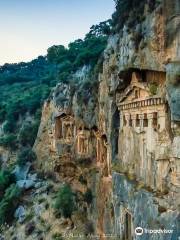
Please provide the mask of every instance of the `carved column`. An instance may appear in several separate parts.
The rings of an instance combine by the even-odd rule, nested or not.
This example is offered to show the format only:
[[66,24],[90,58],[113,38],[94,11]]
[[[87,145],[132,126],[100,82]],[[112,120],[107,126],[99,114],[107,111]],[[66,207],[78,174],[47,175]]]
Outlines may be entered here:
[[139,114],[140,124],[140,128],[143,129],[143,118],[144,120],[142,113],[140,116]]

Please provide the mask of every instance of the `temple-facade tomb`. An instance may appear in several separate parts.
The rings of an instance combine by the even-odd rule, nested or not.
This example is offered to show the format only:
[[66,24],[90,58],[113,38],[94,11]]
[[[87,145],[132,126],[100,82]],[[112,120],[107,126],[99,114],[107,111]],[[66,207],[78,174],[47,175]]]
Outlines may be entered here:
[[118,96],[117,100],[117,104],[120,112],[120,130],[124,127],[133,127],[134,129],[139,128],[145,128],[149,127],[150,128],[162,130],[165,128],[166,124],[167,107],[164,99],[160,96],[156,95],[152,95],[150,91],[146,82],[143,82],[139,73],[133,72],[132,75],[132,79],[130,85],[126,88],[122,94]]
[[[152,94],[149,87],[148,82],[142,80],[140,73],[133,72],[130,84],[122,93],[117,95],[116,101],[120,114],[120,126],[119,133],[118,154],[118,158],[121,162],[121,164],[125,170],[135,174],[138,179],[152,188],[156,188],[161,191],[163,191],[168,174],[171,155],[168,155],[168,147],[171,143],[167,127],[169,122],[169,116],[168,107],[162,95],[158,94]],[[149,80],[151,75],[152,76],[156,77],[156,74],[152,73],[155,75],[149,74]],[[162,73],[162,79],[165,76]],[[160,82],[163,83],[163,80]]]
[[101,133],[102,132],[97,131],[96,133],[95,131],[96,143],[96,158],[97,166],[101,167],[103,171],[103,175],[106,177],[110,176],[110,161],[109,150],[109,146],[108,144],[106,135]]
[[76,142],[77,142],[76,145],[77,154],[83,156],[88,156],[90,153],[90,132],[89,130],[81,129],[77,131]]
[[75,131],[74,118],[72,116],[68,115],[67,115],[63,113],[63,114],[60,115],[55,117],[55,136],[56,140],[60,140],[65,142],[70,143],[73,141],[75,135]]

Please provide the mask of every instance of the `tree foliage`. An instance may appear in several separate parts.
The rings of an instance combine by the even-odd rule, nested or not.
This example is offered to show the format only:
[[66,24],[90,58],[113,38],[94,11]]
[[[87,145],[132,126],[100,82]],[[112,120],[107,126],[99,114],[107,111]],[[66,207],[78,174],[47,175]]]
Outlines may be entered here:
[[0,138],[0,145],[4,146],[6,148],[10,148],[12,150],[16,150],[17,146],[17,136],[13,134],[10,134],[6,135]]
[[58,213],[63,215],[63,217],[67,218],[71,218],[71,216],[75,208],[74,196],[70,186],[66,184],[61,188],[60,189],[58,192],[55,204],[55,208]]
[[92,25],[88,34],[86,34],[86,38],[93,37],[91,36],[100,37],[105,36],[105,37],[111,34],[112,21],[113,20],[109,19],[106,21],[100,22],[99,24],[93,25]]
[[0,170],[0,198],[1,200],[2,195],[7,187],[12,183],[15,181],[14,175],[10,172],[12,171],[6,170]]
[[44,100],[48,95],[52,86],[51,84],[53,81],[55,86],[55,68],[53,64],[49,63],[46,57],[41,56],[36,59],[32,61],[27,63],[7,64],[0,66],[0,89],[1,93],[0,98],[0,115],[0,122],[3,122],[6,118],[6,120],[10,120],[7,125],[7,132],[14,132],[14,127],[11,125],[13,120],[17,121],[19,117],[24,115],[27,111],[28,113],[33,114],[41,107]]
[[116,9],[112,16],[112,26],[114,30],[114,32],[119,32],[123,27],[125,23],[130,28],[132,28],[139,23],[144,19],[144,12],[145,4],[147,4],[148,8],[149,11],[151,12],[155,7],[158,2],[159,1],[154,0],[150,0],[148,1],[144,0],[138,1],[140,0],[114,0],[115,2]]
[[6,221],[7,223],[10,222],[13,218],[14,212],[18,204],[21,193],[21,191],[17,185],[13,184],[11,184],[6,190],[4,195],[1,201],[0,202],[0,225],[5,223]]
[[31,123],[25,123],[23,127],[21,129],[19,133],[19,141],[22,146],[28,146],[32,147],[35,141],[37,135],[39,124],[39,120],[37,120]]
[[66,82],[70,79],[72,74],[77,70],[84,65],[89,65],[94,68],[101,54],[105,48],[107,43],[107,37],[109,33],[110,35],[111,29],[111,21],[109,20],[100,23],[100,24],[92,26],[89,32],[84,39],[78,39],[68,45],[68,48],[63,47],[65,46],[59,45],[53,46],[48,49],[47,59],[52,63],[56,65],[57,72],[57,76],[60,81]]
[[19,153],[17,157],[17,163],[19,166],[23,166],[28,162],[32,162],[36,160],[36,155],[32,149],[33,148],[27,147],[23,149],[19,152]]

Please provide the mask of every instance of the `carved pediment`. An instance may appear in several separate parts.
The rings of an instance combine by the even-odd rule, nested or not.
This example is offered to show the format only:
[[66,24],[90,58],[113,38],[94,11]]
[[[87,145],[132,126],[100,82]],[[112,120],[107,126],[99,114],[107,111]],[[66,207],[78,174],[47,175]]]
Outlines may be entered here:
[[65,122],[73,122],[74,120],[75,119],[71,116],[65,116],[61,119]]
[[130,84],[119,97],[119,101],[120,103],[125,102],[133,102],[135,99],[135,101],[145,99],[148,97],[150,97],[150,92],[147,83],[142,82],[142,80],[139,74],[134,72],[132,75],[132,79]]
[[148,90],[138,87],[136,87],[134,86],[130,91],[126,92],[121,97],[119,102],[122,103],[126,103],[127,101],[127,103],[131,102],[145,99],[150,97],[150,94]]
[[64,113],[60,113],[56,115],[55,118],[59,118],[60,119],[64,122],[73,122],[74,120],[74,118],[70,115],[68,115]]

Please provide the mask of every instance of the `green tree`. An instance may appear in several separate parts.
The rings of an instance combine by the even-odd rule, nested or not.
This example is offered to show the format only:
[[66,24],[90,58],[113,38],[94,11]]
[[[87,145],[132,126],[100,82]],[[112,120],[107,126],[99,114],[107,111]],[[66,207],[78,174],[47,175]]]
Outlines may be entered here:
[[1,201],[0,202],[0,225],[5,223],[6,222],[10,222],[12,220],[14,213],[15,210],[19,202],[20,194],[21,196],[21,191],[17,185],[13,184],[11,184],[6,190],[4,195]]
[[131,10],[132,10],[132,6],[133,0],[115,0],[116,10],[112,16],[112,24],[115,28],[116,26],[116,28],[117,33],[123,26],[128,17]]
[[49,62],[53,63],[57,63],[55,64],[63,62],[65,60],[66,60],[68,50],[62,45],[55,45],[51,47],[46,51],[48,52],[47,57],[49,61]]
[[27,146],[33,146],[34,143],[37,135],[39,125],[39,121],[35,121],[34,123],[26,123],[22,128],[20,131],[19,136],[19,142],[22,144],[20,145]]
[[66,184],[63,187],[62,186],[58,192],[57,197],[55,202],[55,206],[54,206],[56,210],[59,214],[61,214],[66,218],[71,218],[71,216],[75,208],[74,196],[70,186]]
[[92,25],[88,34],[86,34],[86,38],[93,37],[98,37],[107,36],[111,34],[111,27],[112,21],[113,20],[109,19],[106,21],[100,22],[99,24],[93,25]]
[[12,150],[16,150],[17,148],[17,136],[13,134],[8,134],[10,135],[5,135],[5,136],[0,138],[0,145],[5,146],[3,147],[10,148]]
[[[2,123],[5,119],[6,113],[5,106],[2,104],[0,104],[0,123]],[[0,99],[0,101],[1,101],[1,100]]]
[[8,186],[15,181],[14,175],[8,170],[0,170],[0,198],[1,198],[3,193]]
[[114,32],[120,32],[126,22],[126,24],[127,26],[132,29],[137,24],[138,24],[144,20],[144,8],[147,3],[148,9],[151,13],[159,3],[155,0],[147,0],[149,1],[144,0],[138,1],[140,0],[114,0],[115,2],[116,9],[112,16],[112,20],[111,24],[114,30]]
[[13,116],[9,116],[11,117],[7,118],[7,120],[3,126],[3,129],[5,133],[11,133],[15,132],[16,126],[16,121]]

